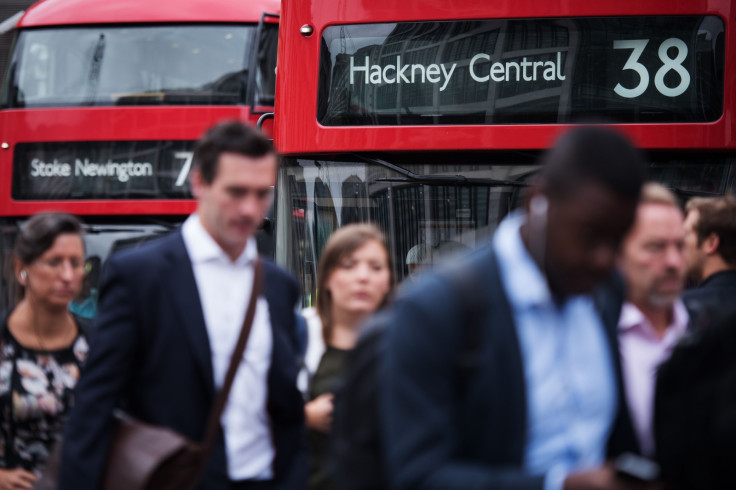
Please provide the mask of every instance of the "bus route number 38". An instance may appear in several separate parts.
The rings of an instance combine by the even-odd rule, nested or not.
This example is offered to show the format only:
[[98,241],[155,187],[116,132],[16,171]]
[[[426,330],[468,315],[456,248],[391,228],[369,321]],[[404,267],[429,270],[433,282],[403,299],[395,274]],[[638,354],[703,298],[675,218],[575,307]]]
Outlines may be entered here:
[[[663,64],[656,72],[654,80],[655,87],[663,96],[674,97],[681,95],[689,87],[691,79],[690,74],[682,64],[688,53],[688,48],[684,41],[677,38],[668,38],[661,43],[658,50],[659,57]],[[639,76],[640,80],[638,85],[632,88],[627,88],[618,83],[613,90],[618,95],[625,98],[634,98],[643,94],[649,86],[650,76],[647,68],[638,61],[649,41],[647,38],[637,40],[616,40],[613,44],[613,49],[631,49],[632,52],[622,70],[634,70]],[[664,81],[665,75],[670,71],[675,71],[679,76],[680,80],[679,84],[673,87],[668,87]],[[676,48],[676,55],[673,59],[669,54],[669,48]]]

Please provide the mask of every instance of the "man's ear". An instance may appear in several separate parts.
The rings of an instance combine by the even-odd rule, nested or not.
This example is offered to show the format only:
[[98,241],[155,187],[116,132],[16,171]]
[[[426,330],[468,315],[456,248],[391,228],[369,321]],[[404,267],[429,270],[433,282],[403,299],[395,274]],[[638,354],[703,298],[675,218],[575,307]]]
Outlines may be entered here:
[[720,240],[718,235],[712,232],[704,241],[702,245],[704,252],[708,255],[713,255],[718,253],[718,249],[720,244]]
[[202,193],[202,189],[204,185],[202,178],[201,173],[198,168],[193,168],[190,172],[189,177],[190,183],[190,187],[192,194],[195,199],[200,199]]

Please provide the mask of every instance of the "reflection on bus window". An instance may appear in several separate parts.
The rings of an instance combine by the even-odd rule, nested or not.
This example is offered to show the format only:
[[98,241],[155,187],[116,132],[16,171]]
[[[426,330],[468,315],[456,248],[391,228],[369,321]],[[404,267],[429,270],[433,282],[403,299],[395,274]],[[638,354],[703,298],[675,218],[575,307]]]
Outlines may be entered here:
[[[491,234],[500,220],[521,201],[521,192],[527,177],[536,168],[530,158],[523,157],[523,165],[499,165],[476,162],[461,164],[445,162],[441,165],[402,163],[401,167],[418,175],[454,176],[460,173],[477,178],[510,181],[508,185],[481,185],[459,186],[409,181],[400,173],[380,165],[355,161],[288,160],[280,173],[278,186],[288,191],[279,193],[280,200],[277,206],[276,261],[286,265],[300,277],[306,305],[312,304],[316,296],[316,269],[322,248],[332,232],[338,227],[357,222],[374,222],[386,233],[396,279],[402,280],[419,267],[437,263],[454,253],[474,248]],[[405,260],[413,255],[421,260]]]
[[[10,93],[16,95],[9,102],[10,107],[30,107],[112,105],[203,105],[241,104],[246,102],[249,61],[256,31],[256,25],[176,25],[172,26],[141,26],[58,28],[48,28],[23,31],[19,35],[14,60],[16,75]],[[277,26],[273,25],[263,30],[257,55],[254,96],[256,104],[272,106],[275,89],[275,66]]]
[[[329,160],[323,159],[287,158],[280,171],[278,184],[280,188],[276,219],[276,260],[290,269],[299,277],[303,288],[305,305],[313,304],[316,296],[316,269],[323,246],[333,229],[355,222],[374,222],[386,235],[396,279],[403,280],[423,268],[431,267],[454,255],[486,244],[500,221],[523,202],[524,189],[537,169],[538,152],[495,152],[486,154],[456,153],[438,153],[431,155],[393,155],[383,159]],[[652,178],[675,190],[685,199],[691,195],[733,192],[736,179],[736,166],[732,155],[715,156],[705,163],[700,155],[670,155],[662,153],[651,155]],[[394,167],[383,165],[388,160]]]

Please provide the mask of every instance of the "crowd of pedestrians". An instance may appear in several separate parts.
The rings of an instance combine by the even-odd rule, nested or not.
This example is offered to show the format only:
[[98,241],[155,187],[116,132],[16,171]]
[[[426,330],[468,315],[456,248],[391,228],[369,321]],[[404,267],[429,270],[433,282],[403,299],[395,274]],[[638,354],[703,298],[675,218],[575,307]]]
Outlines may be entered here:
[[[120,442],[119,414],[173,431],[202,446],[191,488],[237,490],[371,488],[360,475],[370,471],[386,487],[401,489],[621,489],[700,488],[697,472],[684,477],[687,467],[708,473],[708,489],[719,482],[721,466],[708,467],[708,457],[694,464],[668,444],[681,423],[696,417],[679,399],[695,396],[707,384],[713,405],[698,410],[717,421],[733,394],[733,385],[707,382],[732,368],[736,360],[718,351],[722,363],[691,383],[677,383],[678,364],[722,343],[709,337],[736,329],[736,317],[729,307],[736,296],[736,197],[691,198],[683,212],[675,195],[661,185],[646,183],[645,156],[618,132],[597,125],[568,131],[542,158],[540,169],[523,205],[504,219],[488,244],[447,265],[417,275],[395,294],[389,250],[382,232],[370,224],[347,225],[333,233],[320,257],[316,309],[303,312],[308,324],[306,353],[299,346],[298,284],[290,274],[258,256],[254,233],[271,204],[278,159],[269,141],[249,127],[233,122],[212,127],[196,145],[190,183],[198,208],[179,229],[158,240],[115,254],[104,264],[96,315],[91,327],[68,309],[83,288],[85,255],[81,223],[70,214],[42,213],[26,222],[15,247],[15,272],[24,294],[0,324],[0,489],[31,489],[57,446],[60,473],[41,479],[65,490],[98,489],[109,477],[109,459]],[[356,366],[374,371],[375,392],[335,434],[332,417],[341,396],[356,388],[345,381]],[[364,469],[333,478],[334,467],[351,448],[345,433],[359,429],[364,411],[376,425]],[[736,425],[724,423],[721,430],[703,430],[696,441],[704,450],[736,446]],[[351,362],[366,347],[359,338],[366,320],[381,323],[370,364]],[[208,417],[224,389],[224,405],[211,444],[206,443]],[[230,359],[240,337],[246,340],[243,356]],[[417,250],[405,262],[414,268],[422,264]],[[657,376],[663,364],[669,379],[660,383]],[[339,451],[331,450],[335,438],[343,438]],[[688,277],[695,286],[685,292]]]

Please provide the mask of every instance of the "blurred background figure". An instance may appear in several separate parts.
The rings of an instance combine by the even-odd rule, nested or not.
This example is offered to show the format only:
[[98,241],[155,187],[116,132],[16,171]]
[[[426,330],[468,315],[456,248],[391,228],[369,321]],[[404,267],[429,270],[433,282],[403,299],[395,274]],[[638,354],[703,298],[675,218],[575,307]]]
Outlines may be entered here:
[[99,289],[95,286],[99,285],[101,268],[101,259],[97,256],[92,256],[86,259],[85,268],[85,273],[80,294],[70,303],[69,308],[71,312],[83,318],[91,319],[96,315]]
[[69,304],[81,291],[85,270],[85,254],[81,223],[74,216],[63,213],[46,213],[33,216],[22,228],[15,246],[15,275],[23,290],[22,299],[10,313],[2,318],[0,342],[0,427],[0,489],[29,489],[48,458],[51,447],[60,438],[64,422],[73,402],[72,393],[88,350],[87,341],[79,320],[68,311]]
[[685,233],[685,259],[688,277],[697,282],[697,287],[684,293],[683,300],[690,311],[698,316],[698,326],[703,326],[719,314],[723,306],[731,303],[736,296],[736,197],[732,196],[706,198],[699,197],[690,199],[686,206]]
[[420,243],[413,246],[408,252],[405,261],[410,277],[417,273],[420,269],[430,262],[428,256],[427,247],[426,243]]
[[359,337],[361,324],[368,316],[384,304],[392,289],[393,281],[388,251],[383,234],[372,224],[351,224],[338,229],[329,239],[321,256],[318,271],[318,292],[316,313],[305,312],[309,326],[309,337],[305,363],[308,373],[307,396],[309,401],[305,406],[306,425],[308,429],[311,458],[309,488],[313,490],[336,488],[327,475],[326,458],[328,450],[328,434],[331,427],[333,412],[333,394],[349,353],[355,346]]
[[643,187],[634,225],[624,239],[619,265],[627,286],[627,300],[623,306],[618,326],[619,345],[626,398],[640,453],[651,458],[655,451],[652,431],[652,415],[657,367],[669,357],[676,344],[687,329],[688,314],[680,296],[684,288],[685,276],[683,215],[674,194],[659,184],[649,183]]

